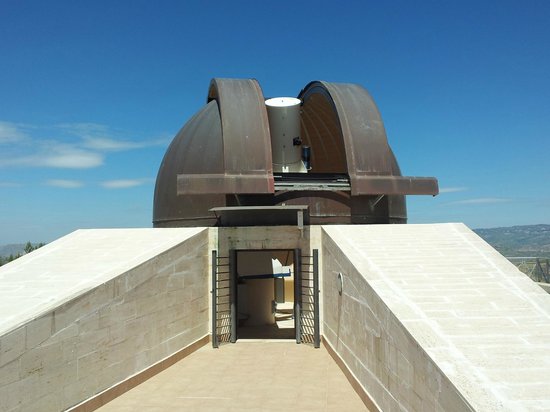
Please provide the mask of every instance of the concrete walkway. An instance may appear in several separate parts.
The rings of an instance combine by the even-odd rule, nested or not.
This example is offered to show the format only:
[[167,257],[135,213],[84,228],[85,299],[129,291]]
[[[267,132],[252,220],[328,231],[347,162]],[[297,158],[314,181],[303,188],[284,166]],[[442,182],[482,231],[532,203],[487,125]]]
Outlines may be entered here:
[[366,411],[366,408],[344,375],[325,348],[315,349],[308,345],[299,345],[290,341],[262,341],[240,340],[235,344],[226,344],[217,349],[212,349],[210,345],[205,346],[179,362],[99,409],[101,412],[186,410],[191,411],[281,411],[289,410],[312,411]]

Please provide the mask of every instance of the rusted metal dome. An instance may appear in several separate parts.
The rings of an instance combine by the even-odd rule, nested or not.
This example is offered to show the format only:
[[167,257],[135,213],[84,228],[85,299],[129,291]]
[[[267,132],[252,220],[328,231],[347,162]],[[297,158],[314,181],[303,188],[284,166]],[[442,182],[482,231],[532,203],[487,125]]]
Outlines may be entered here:
[[197,226],[215,226],[218,221],[212,208],[242,206],[308,205],[310,224],[341,223],[405,223],[407,218],[405,194],[437,195],[438,191],[437,179],[433,178],[403,177],[395,157],[388,144],[383,123],[376,105],[366,89],[358,85],[315,81],[308,84],[298,95],[302,105],[299,112],[300,136],[293,139],[293,144],[311,148],[311,154],[307,173],[290,173],[274,168],[272,152],[272,135],[264,96],[257,81],[252,79],[213,79],[209,87],[207,104],[183,126],[167,150],[158,173],[155,190],[153,218],[154,227]]

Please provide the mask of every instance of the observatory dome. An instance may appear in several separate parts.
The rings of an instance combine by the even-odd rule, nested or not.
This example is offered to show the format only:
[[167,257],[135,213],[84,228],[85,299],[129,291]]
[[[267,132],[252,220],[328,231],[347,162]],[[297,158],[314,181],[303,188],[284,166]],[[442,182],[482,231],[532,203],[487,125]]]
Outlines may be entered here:
[[391,223],[406,223],[406,194],[436,195],[438,191],[437,179],[429,177],[403,177],[395,157],[388,143],[381,116],[370,94],[361,85],[315,81],[307,84],[296,98],[274,98],[266,100],[257,81],[253,79],[212,79],[206,103],[180,130],[168,148],[159,170],[155,187],[153,221],[154,227],[201,226],[214,226],[219,223],[212,208],[254,206],[307,205],[310,224]]

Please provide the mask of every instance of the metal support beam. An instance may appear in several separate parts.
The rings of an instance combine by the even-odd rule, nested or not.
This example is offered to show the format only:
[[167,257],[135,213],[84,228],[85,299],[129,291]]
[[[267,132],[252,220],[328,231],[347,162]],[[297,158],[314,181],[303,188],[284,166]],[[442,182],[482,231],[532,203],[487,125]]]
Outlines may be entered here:
[[321,329],[320,324],[321,320],[319,314],[319,249],[313,249],[313,343],[314,347],[318,348],[321,344]]
[[297,225],[300,230],[302,230],[304,227],[304,211],[302,210],[298,210],[297,213]]
[[212,332],[212,344],[213,348],[218,348],[219,346],[217,328],[217,251],[213,249],[212,253],[211,264],[212,264],[211,275],[212,276],[211,283],[212,307],[212,311],[211,315],[212,319],[211,324]]
[[294,251],[294,309],[295,331],[296,342],[297,344],[301,343],[301,291],[302,287],[301,286],[302,277],[301,270],[301,250],[297,247]]
[[319,349],[320,345],[320,322],[319,299],[319,279],[318,256],[318,249],[313,249],[313,282],[314,304],[314,347]]
[[237,252],[234,248],[229,251],[229,259],[230,291],[230,305],[231,327],[230,342],[235,343],[237,339],[237,326],[238,318],[237,301],[238,297],[237,292],[238,288],[237,267]]

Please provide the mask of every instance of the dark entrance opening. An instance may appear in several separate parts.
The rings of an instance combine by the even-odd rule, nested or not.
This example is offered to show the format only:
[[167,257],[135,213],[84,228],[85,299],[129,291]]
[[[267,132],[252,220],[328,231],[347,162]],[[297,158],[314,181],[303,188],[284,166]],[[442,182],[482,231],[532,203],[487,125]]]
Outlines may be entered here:
[[309,343],[319,348],[320,342],[319,284],[318,250],[313,248],[311,256],[305,255],[298,249],[230,249],[227,256],[219,256],[216,250],[212,250],[212,346],[216,348],[222,343],[229,342],[234,343],[239,339],[295,339],[297,343]]
[[294,298],[295,264],[295,250],[237,250],[235,258],[236,279],[237,289],[237,339],[295,339]]

